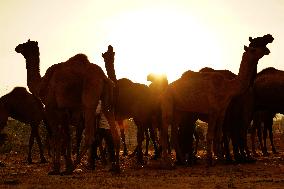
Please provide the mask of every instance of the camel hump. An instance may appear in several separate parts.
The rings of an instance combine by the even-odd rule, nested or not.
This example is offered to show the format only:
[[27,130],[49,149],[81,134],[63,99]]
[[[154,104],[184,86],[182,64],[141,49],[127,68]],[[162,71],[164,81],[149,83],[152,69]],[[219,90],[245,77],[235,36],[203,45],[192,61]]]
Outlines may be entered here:
[[212,68],[208,67],[205,67],[201,69],[200,68],[199,72],[213,72],[222,74],[225,78],[229,79],[233,79],[237,76],[235,74],[228,70],[216,70]]
[[187,78],[192,77],[196,75],[196,72],[189,70],[185,72],[184,72],[181,77],[182,78]]
[[272,73],[278,71],[278,70],[272,67],[269,67],[264,69],[258,73],[258,76],[265,74]]
[[126,78],[122,78],[118,80],[119,84],[122,85],[131,85],[134,83],[132,81]]
[[20,98],[26,96],[32,95],[30,92],[29,93],[25,87],[15,87],[11,92],[6,95],[9,95],[16,96]]
[[212,68],[208,67],[203,67],[205,68],[202,68],[198,71],[201,72],[212,72],[216,71]]
[[25,87],[16,87],[10,92],[13,93],[28,93],[28,92]]
[[76,54],[76,55],[68,59],[66,62],[71,63],[76,63],[85,64],[90,63],[87,56],[84,54],[83,54],[79,53],[81,54]]

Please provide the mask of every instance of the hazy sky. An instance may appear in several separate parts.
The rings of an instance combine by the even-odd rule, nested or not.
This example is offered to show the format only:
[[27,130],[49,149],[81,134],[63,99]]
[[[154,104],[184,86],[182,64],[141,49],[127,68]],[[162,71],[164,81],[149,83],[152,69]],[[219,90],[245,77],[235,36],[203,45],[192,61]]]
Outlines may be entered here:
[[45,73],[46,69],[52,65],[66,60],[77,53],[84,53],[88,56],[90,61],[99,65],[104,68],[104,64],[101,54],[106,51],[109,44],[113,46],[116,53],[115,66],[118,78],[126,77],[136,82],[145,83],[147,74],[151,72],[167,73],[170,81],[176,80],[184,71],[190,69],[196,71],[203,67],[207,66],[217,69],[227,69],[237,73],[239,68],[244,45],[249,45],[248,36],[256,37],[271,33],[275,39],[269,46],[271,54],[263,58],[259,63],[258,70],[268,67],[273,67],[284,70],[284,0],[162,0],[47,0],[0,0],[0,23],[1,27],[0,40],[0,96],[6,93],[16,86],[26,86],[26,75],[25,60],[23,56],[15,52],[15,47],[20,43],[24,43],[29,39],[39,41],[41,74]]

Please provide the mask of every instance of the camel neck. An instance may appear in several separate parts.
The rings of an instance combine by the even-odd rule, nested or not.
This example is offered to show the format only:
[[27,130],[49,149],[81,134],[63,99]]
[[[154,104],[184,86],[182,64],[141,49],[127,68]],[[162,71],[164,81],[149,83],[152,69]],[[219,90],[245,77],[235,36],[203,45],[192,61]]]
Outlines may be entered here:
[[245,52],[242,58],[241,64],[240,65],[239,72],[237,76],[234,81],[235,83],[236,84],[231,86],[236,87],[235,91],[239,94],[242,94],[246,92],[252,84],[254,80],[255,75],[256,77],[257,67],[258,61],[253,61],[255,62],[249,61],[248,62],[246,55],[247,57],[246,52]]
[[40,82],[41,82],[40,70],[39,63],[39,57],[33,57],[31,58],[26,58],[26,62],[27,76],[27,84],[31,93],[37,96],[38,96]]
[[108,77],[114,82],[115,82],[116,84],[117,80],[114,67],[114,62],[112,61],[105,61],[105,66],[107,73]]

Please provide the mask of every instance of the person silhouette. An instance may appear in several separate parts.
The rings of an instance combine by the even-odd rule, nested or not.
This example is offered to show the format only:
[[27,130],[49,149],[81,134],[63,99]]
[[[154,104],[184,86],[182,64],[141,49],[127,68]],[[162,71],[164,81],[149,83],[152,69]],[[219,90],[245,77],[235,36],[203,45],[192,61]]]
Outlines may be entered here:
[[[102,103],[100,99],[96,110],[97,124],[97,130],[95,140],[96,141],[92,144],[90,152],[89,161],[88,159],[89,168],[94,169],[95,167],[95,160],[98,156],[97,155],[97,148],[102,146],[102,140],[104,139],[106,143],[106,149],[107,147],[109,157],[112,164],[112,168],[109,170],[113,171],[111,170],[115,169],[115,158],[114,143],[113,138],[111,132],[110,126],[106,117],[102,111]],[[105,158],[104,155],[106,154],[101,151],[102,154],[101,155],[104,162],[102,162],[106,164],[107,163]]]

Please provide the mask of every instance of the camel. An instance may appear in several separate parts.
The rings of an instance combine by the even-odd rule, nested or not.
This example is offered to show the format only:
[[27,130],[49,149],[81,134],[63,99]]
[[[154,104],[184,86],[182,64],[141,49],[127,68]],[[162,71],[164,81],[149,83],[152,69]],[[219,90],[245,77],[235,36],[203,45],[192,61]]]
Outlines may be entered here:
[[255,147],[255,135],[257,131],[258,138],[259,144],[260,142],[260,147],[264,156],[268,156],[269,154],[267,150],[266,140],[267,138],[267,130],[269,133],[270,143],[272,148],[272,152],[275,154],[277,154],[276,148],[275,148],[273,140],[273,134],[272,130],[273,122],[273,118],[275,117],[275,113],[268,111],[258,111],[254,113],[252,129],[251,127],[251,137],[252,153],[257,156],[257,153]]
[[[275,68],[270,67],[265,69],[258,73],[256,78],[254,82],[253,93],[254,91],[254,110],[257,112],[264,112],[262,118],[264,118],[264,126],[269,128],[270,138],[273,153],[277,153],[273,143],[272,128],[273,118],[275,113],[284,113],[283,105],[282,101],[284,93],[284,86],[282,82],[284,78],[284,71],[275,69]],[[265,142],[262,150],[265,156],[267,154],[267,150]],[[258,116],[256,115],[255,119]],[[255,122],[258,124],[258,121]]]
[[[142,144],[144,137],[145,132],[148,128],[152,129],[153,117],[155,114],[155,110],[156,110],[154,98],[148,86],[144,85],[145,84],[133,83],[131,80],[124,78],[117,80],[117,86],[119,90],[117,104],[116,108],[115,117],[117,121],[121,121],[125,119],[132,118],[137,126],[137,157],[139,163],[143,163]],[[155,151],[158,152],[156,143],[155,138],[151,137],[154,145]]]
[[[225,118],[223,126],[222,125],[223,131],[223,137],[224,147],[226,159],[230,161],[230,152],[228,144],[228,137],[232,139],[235,160],[239,162],[250,162],[255,160],[249,155],[250,153],[247,147],[246,143],[247,127],[252,117],[253,102],[252,98],[253,94],[250,88],[246,93],[233,97],[227,109]],[[266,48],[267,43],[270,43],[275,39],[269,34],[262,37],[253,38],[249,37],[250,42],[249,47],[253,47]],[[200,72],[218,72],[228,79],[232,79],[237,76],[231,72],[227,70],[214,70],[211,68],[206,67],[202,69],[201,68]],[[207,122],[208,117],[203,115],[198,115],[203,117],[201,119]],[[251,82],[252,82],[256,75],[256,66],[254,72]],[[221,154],[216,154],[223,159],[223,153]],[[195,113],[190,113],[192,117],[197,116],[193,114]],[[194,120],[189,124],[194,125]],[[213,149],[217,152],[221,149]],[[214,147],[218,147],[218,145],[214,145]],[[245,154],[244,149],[246,152]]]
[[[245,159],[246,155],[244,151],[245,147],[243,143],[242,133],[246,133],[245,130],[246,120],[250,119],[248,115],[249,110],[251,110],[252,106],[252,101],[251,103],[252,95],[251,90],[248,90],[246,93],[233,97],[227,108],[224,123],[222,127],[223,131],[223,149],[216,149],[218,154],[217,153],[219,159],[223,159],[223,155],[225,155],[227,163],[232,161],[230,153],[229,142],[230,138],[232,140],[233,150],[235,161],[240,162],[246,162]],[[233,79],[237,76],[228,70],[215,70],[211,68],[205,67],[198,72],[216,72],[220,73],[229,80]],[[206,119],[202,121],[207,121]]]
[[[103,57],[105,63],[105,67],[107,72],[108,77],[113,81],[115,85],[114,92],[114,109],[116,106],[118,94],[117,80],[114,66],[114,62],[115,52],[114,53],[113,48],[110,44],[108,47],[108,50],[104,53],[102,53],[102,57]],[[125,135],[124,128],[122,120],[117,120],[118,125],[120,130],[121,140],[122,138],[123,151],[123,155],[127,155],[128,153],[127,146],[126,148]]]
[[[149,127],[152,131],[152,127],[153,117],[156,109],[154,97],[147,85],[132,82],[131,80],[124,78],[116,80],[114,65],[114,60],[115,52],[113,52],[112,46],[108,46],[108,51],[102,54],[105,62],[105,65],[109,78],[113,80],[116,85],[115,90],[114,88],[115,119],[119,125],[119,127],[123,128],[122,123],[124,119],[132,118],[137,126],[137,153],[138,163],[143,163],[142,143],[144,139],[144,134]],[[150,132],[154,147],[156,152],[158,152],[156,142],[154,136]],[[126,147],[125,142],[123,142],[124,148],[124,152],[127,152]],[[124,132],[122,129],[121,129],[122,137]]]
[[39,148],[40,158],[41,159],[40,163],[46,163],[47,161],[44,156],[43,148],[40,137],[38,127],[42,120],[44,123],[48,132],[50,132],[46,120],[45,115],[45,111],[43,105],[40,100],[33,95],[28,92],[24,87],[15,87],[11,92],[5,95],[0,98],[0,113],[1,111],[0,131],[3,130],[7,123],[9,116],[15,119],[31,126],[31,132],[29,142],[28,158],[26,159],[30,165],[32,162],[32,157],[31,153],[34,142],[34,139],[36,139]]
[[[171,131],[174,145],[177,154],[181,154],[177,140],[178,112],[186,111],[199,113],[208,115],[208,131],[206,137],[206,141],[208,165],[212,165],[212,143],[214,138],[219,143],[221,139],[221,131],[225,116],[226,110],[232,98],[245,93],[249,89],[252,78],[258,62],[264,55],[268,55],[270,52],[268,48],[255,48],[244,46],[245,51],[243,54],[238,76],[231,80],[226,79],[222,74],[213,72],[203,72],[205,73],[188,71],[183,74],[181,78],[171,83],[164,94],[162,101],[162,114],[163,124],[162,137],[163,141],[162,145],[167,147],[167,142],[166,142],[169,124],[172,125]],[[167,158],[167,154],[164,147],[163,148],[163,157]]]
[[[112,107],[112,96],[113,84],[111,80],[107,78],[103,71],[98,65],[90,63],[86,55],[82,54],[75,55],[65,62],[55,64],[48,69],[43,77],[41,77],[39,65],[40,61],[40,56],[38,42],[28,40],[26,43],[20,44],[15,48],[15,51],[22,54],[26,60],[27,76],[27,84],[31,92],[42,100],[46,109],[48,122],[51,128],[53,141],[53,147],[54,151],[52,160],[53,162],[52,170],[48,173],[51,175],[60,175],[60,156],[62,152],[64,152],[65,162],[65,171],[61,174],[71,174],[76,166],[80,163],[80,159],[86,152],[93,142],[96,128],[95,127],[95,111],[99,101],[101,99],[103,103],[103,110],[108,119],[112,129],[113,133],[116,133]],[[80,112],[84,115],[85,137],[85,146],[73,165],[73,162],[71,158],[71,151],[69,127],[70,119],[72,114]],[[113,134],[116,141],[118,135]],[[119,169],[119,161],[117,157],[117,165]]]

